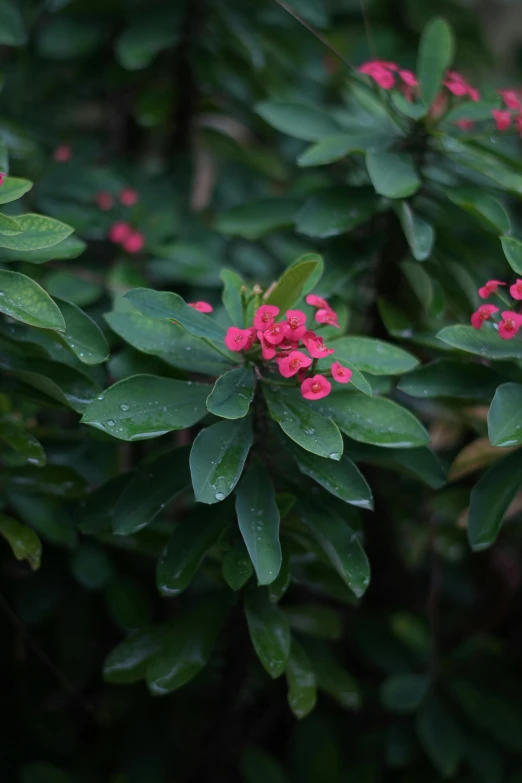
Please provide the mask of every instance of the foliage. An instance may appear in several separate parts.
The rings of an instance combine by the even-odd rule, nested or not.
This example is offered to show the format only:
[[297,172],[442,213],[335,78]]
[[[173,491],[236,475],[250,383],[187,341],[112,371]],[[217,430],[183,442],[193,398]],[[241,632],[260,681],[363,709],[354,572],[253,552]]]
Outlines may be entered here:
[[62,0],[0,0],[4,108],[0,123],[0,397],[2,650],[8,723],[1,748],[4,778],[23,783],[166,783],[170,781],[437,781],[515,783],[522,774],[521,652],[518,629],[522,460],[522,346],[517,302],[522,298],[520,95],[484,80],[479,94],[470,67],[482,57],[473,20],[447,0],[434,20],[428,4],[390,15],[389,4],[370,4],[373,40],[384,60],[370,59],[359,5],[348,2],[150,2]]

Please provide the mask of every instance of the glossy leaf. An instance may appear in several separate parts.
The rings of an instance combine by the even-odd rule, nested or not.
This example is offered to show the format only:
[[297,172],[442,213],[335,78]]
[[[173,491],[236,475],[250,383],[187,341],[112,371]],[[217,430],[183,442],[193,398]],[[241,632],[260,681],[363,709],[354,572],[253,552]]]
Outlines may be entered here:
[[357,441],[392,448],[413,448],[425,445],[431,441],[429,435],[417,418],[409,411],[392,401],[382,397],[370,397],[353,393],[337,392],[318,402],[317,406],[322,414],[331,418],[341,431]]
[[470,326],[460,324],[446,327],[436,334],[439,340],[455,348],[489,359],[522,359],[522,342],[515,340],[507,341],[500,338],[496,329],[491,325],[485,324],[479,331]]
[[265,102],[257,105],[256,110],[261,117],[274,128],[290,136],[307,141],[315,141],[325,136],[329,136],[339,132],[340,128],[336,121],[327,114],[311,106],[295,103],[271,102]]
[[462,399],[469,399],[490,400],[500,382],[501,378],[493,369],[478,363],[465,362],[448,359],[440,359],[415,369],[402,379],[398,385],[399,389],[410,396],[431,398],[448,397]]
[[225,581],[232,590],[237,591],[241,589],[248,581],[254,572],[251,559],[245,546],[242,541],[237,541],[232,548],[224,554],[222,562],[222,570]]
[[[76,236],[71,235],[49,247],[26,250],[16,249],[11,249],[0,247],[0,262],[24,261],[33,264],[41,264],[51,260],[67,260],[76,258],[86,249],[87,244]],[[92,288],[92,283],[81,281],[86,288]]]
[[35,214],[17,215],[16,220],[22,229],[22,233],[12,236],[0,235],[0,247],[16,250],[25,251],[36,250],[54,246],[73,233],[73,228],[55,219]]
[[333,460],[339,460],[342,454],[343,447],[342,438],[337,427],[332,420],[320,414],[317,409],[317,404],[313,407],[306,404],[302,398],[298,390],[279,389],[264,385],[264,392],[270,413],[272,417],[289,437],[304,449],[322,457],[327,457]]
[[504,516],[511,502],[519,490],[522,483],[522,451],[518,450],[507,455],[490,467],[473,488],[471,492],[468,526],[468,539],[473,551],[480,551],[490,546],[496,539]]
[[18,272],[0,270],[0,312],[14,319],[38,328],[46,328],[65,332],[65,323],[62,315],[58,307],[43,289],[32,279]]
[[94,543],[87,541],[80,541],[79,545],[75,551],[71,559],[71,572],[73,576],[82,586],[85,590],[99,590],[107,584],[113,575],[112,564],[108,552]]
[[290,652],[286,669],[286,677],[288,689],[288,703],[293,713],[298,719],[302,719],[312,711],[315,706],[317,696],[316,689],[315,675],[310,661],[304,650],[295,639],[292,639]]
[[74,304],[58,298],[57,303],[65,323],[65,331],[60,335],[60,339],[71,349],[81,362],[90,365],[99,364],[105,361],[109,355],[109,346],[102,331],[90,317]]
[[386,149],[393,142],[388,134],[377,133],[341,134],[324,137],[310,147],[297,158],[298,166],[304,167],[319,166],[329,164],[341,160],[347,156],[356,152],[363,153],[371,149]]
[[396,375],[408,372],[418,365],[418,360],[410,353],[390,343],[371,338],[355,336],[344,336],[331,343],[331,347],[335,349],[335,354],[332,355],[333,360],[351,363],[358,369],[371,375]]
[[377,194],[393,199],[406,198],[414,194],[419,188],[421,183],[413,162],[413,158],[407,154],[383,151],[368,151],[366,155],[366,162],[369,175],[375,190]]
[[424,29],[420,41],[417,64],[417,73],[420,84],[420,92],[428,111],[431,107],[438,93],[445,72],[452,63],[454,55],[454,40],[452,31],[448,24],[441,18],[434,18]]
[[341,578],[355,594],[359,598],[363,595],[369,585],[370,577],[370,566],[366,555],[357,536],[345,521],[331,509],[322,509],[310,503],[299,505],[299,512],[302,519]]
[[269,233],[292,227],[300,202],[292,199],[277,199],[273,198],[240,205],[218,215],[215,224],[216,230],[227,235],[238,236],[251,240],[259,239]]
[[398,214],[403,231],[413,256],[418,261],[424,261],[430,257],[434,243],[435,235],[433,226],[414,210],[407,201],[401,201],[398,210]]
[[345,709],[356,710],[361,706],[361,695],[359,687],[353,676],[343,667],[337,661],[332,654],[331,647],[316,641],[312,642],[307,640],[305,650],[311,662],[315,675],[317,686],[320,690],[328,694]]
[[296,228],[299,233],[310,237],[325,238],[339,235],[350,231],[370,219],[377,207],[377,198],[365,189],[361,194],[348,187],[338,186],[314,194],[306,201],[296,216]]
[[324,639],[337,640],[341,638],[343,631],[343,624],[342,619],[338,611],[329,606],[317,604],[306,605],[286,606],[284,610],[289,620],[292,630],[314,637]]
[[11,235],[15,235],[21,233],[23,230],[22,226],[14,219],[0,212],[0,235],[10,236]]
[[5,177],[3,184],[0,188],[0,204],[8,203],[19,199],[32,188],[33,183],[27,179],[11,177]]
[[500,238],[504,254],[513,271],[522,276],[522,241],[514,237],[506,236],[501,236]]
[[0,534],[8,543],[17,561],[26,560],[33,571],[37,570],[40,566],[42,550],[42,546],[39,537],[32,529],[13,518],[0,513]]
[[24,427],[19,421],[0,418],[0,441],[8,445],[21,457],[22,457],[30,464],[41,466],[45,465],[46,461],[46,454],[40,442],[29,432]]
[[253,441],[253,434],[251,417],[241,419],[221,421],[201,431],[194,441],[190,455],[190,469],[196,502],[214,504],[222,501],[232,492],[240,478]]
[[428,691],[429,681],[425,676],[413,674],[404,674],[390,677],[383,682],[380,691],[381,702],[384,708],[393,712],[402,713],[409,713],[417,710]]
[[410,475],[420,480],[433,489],[438,489],[446,483],[446,474],[440,462],[436,456],[430,449],[425,447],[408,449],[396,448],[384,448],[351,441],[345,447],[346,453],[355,460],[379,466],[393,471]]
[[176,380],[149,375],[136,375],[118,382],[112,386],[90,403],[82,418],[82,422],[105,432],[121,440],[133,441],[157,437],[167,432],[192,426],[206,414],[205,402],[210,390],[210,385]]
[[220,277],[223,282],[223,295],[222,293],[223,304],[228,314],[233,325],[239,326],[243,326],[243,304],[242,300],[241,289],[244,284],[242,279],[237,273],[230,269],[222,269],[220,275]]
[[195,336],[218,341],[222,343],[226,332],[213,319],[187,305],[181,297],[171,292],[161,292],[143,288],[137,288],[128,292],[125,296],[139,311],[150,318],[162,320],[167,319],[176,321],[187,331]]
[[129,684],[140,680],[144,678],[147,663],[151,656],[159,650],[161,644],[163,628],[158,626],[141,629],[131,634],[114,647],[106,659],[103,666],[103,676],[105,681],[116,684]]
[[417,733],[422,746],[440,775],[445,778],[453,776],[457,770],[462,754],[462,748],[459,730],[450,712],[437,694],[430,694],[429,698],[425,700],[417,716]]
[[487,193],[475,188],[452,188],[445,191],[445,195],[455,204],[463,209],[481,221],[484,226],[491,231],[498,234],[508,234],[511,229],[510,218],[501,202],[496,198]]
[[130,477],[114,506],[112,517],[112,527],[115,534],[125,536],[134,534],[152,522],[159,513],[181,492],[190,486],[190,475],[188,463],[189,447],[181,447],[141,463]]
[[499,447],[515,446],[522,444],[522,384],[507,383],[498,387],[492,401],[488,416],[488,433],[492,445]]
[[236,509],[239,528],[254,567],[259,585],[269,585],[276,579],[281,567],[282,557],[279,535],[280,514],[275,500],[275,491],[269,475],[264,466],[256,461],[247,470],[237,490]]
[[246,365],[230,370],[218,378],[206,402],[208,410],[215,415],[227,419],[238,419],[247,415],[253,397],[255,385],[254,371]]
[[229,609],[228,600],[219,595],[199,601],[192,607],[181,612],[164,635],[159,650],[153,654],[147,665],[146,678],[150,693],[155,696],[165,695],[181,687],[195,677],[207,664]]
[[291,640],[288,620],[279,608],[269,600],[267,589],[258,589],[245,595],[245,612],[251,640],[257,655],[264,668],[270,676],[275,679],[284,673],[290,652],[290,646]]
[[158,562],[157,569],[157,586],[160,593],[165,596],[176,596],[187,588],[208,551],[217,543],[226,529],[233,521],[233,516],[231,508],[227,507],[211,513],[199,512],[191,518],[179,523],[176,527]]
[[305,286],[308,281],[316,271],[320,263],[317,259],[312,257],[288,268],[282,276],[266,300],[266,303],[272,305],[279,307],[281,314],[290,309],[299,301]]

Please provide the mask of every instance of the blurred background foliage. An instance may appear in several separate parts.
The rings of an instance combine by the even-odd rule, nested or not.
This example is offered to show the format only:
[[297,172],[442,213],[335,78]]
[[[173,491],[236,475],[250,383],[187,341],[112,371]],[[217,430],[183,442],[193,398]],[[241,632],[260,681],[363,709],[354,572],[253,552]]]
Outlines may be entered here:
[[[75,414],[50,411],[43,433],[50,463],[42,475],[29,467],[0,477],[3,504],[38,532],[44,543],[42,566],[35,574],[1,546],[0,649],[5,726],[0,739],[0,773],[8,783],[172,783],[197,781],[262,783],[413,783],[451,778],[462,783],[518,783],[522,782],[521,552],[519,527],[510,523],[495,548],[473,555],[466,542],[465,517],[473,475],[498,456],[486,437],[487,391],[416,401],[450,480],[443,488],[431,477],[431,489],[397,469],[397,453],[383,463],[360,447],[376,499],[376,513],[366,517],[364,533],[373,582],[360,606],[342,584],[303,560],[294,565],[295,591],[283,608],[315,667],[320,694],[315,711],[299,722],[289,709],[285,681],[272,682],[254,657],[244,621],[233,614],[207,667],[192,683],[164,699],[151,698],[142,682],[122,687],[102,680],[103,661],[127,632],[175,615],[178,600],[159,598],[155,588],[154,560],[172,529],[169,511],[139,536],[118,540],[106,531],[106,510],[120,485],[118,477],[150,452],[144,444],[113,444],[79,430]],[[269,0],[0,0],[0,139],[9,150],[11,173],[36,182],[25,203],[33,210],[63,220],[77,231],[62,254],[41,267],[36,255],[16,265],[52,294],[78,304],[103,328],[113,350],[107,371],[89,367],[89,380],[101,386],[136,372],[177,373],[154,354],[123,346],[117,328],[109,329],[102,315],[125,310],[121,294],[139,285],[176,290],[188,299],[219,302],[222,266],[232,267],[250,281],[267,285],[300,254],[318,250],[327,262],[322,287],[333,292],[350,330],[379,337],[408,335],[393,317],[393,306],[412,316],[418,330],[440,315],[438,285],[428,288],[411,263],[384,273],[377,261],[389,223],[331,229],[333,203],[311,228],[302,211],[317,192],[337,184],[366,185],[365,169],[355,160],[346,167],[304,167],[296,162],[316,137],[273,127],[265,105],[270,100],[325,106],[342,125],[366,132],[369,122],[347,93],[347,68],[319,38],[324,37],[355,67],[374,56],[414,69],[420,31],[436,12],[452,23],[458,43],[457,67],[488,96],[499,86],[519,84],[522,46],[522,6],[511,1],[422,0],[287,0],[288,10]],[[500,244],[463,215],[437,212],[437,235],[444,258],[452,263],[445,292],[454,320],[468,320],[480,281],[506,273]],[[120,252],[106,237],[117,220],[126,220],[146,238],[142,253]],[[210,555],[191,587],[192,604],[218,580],[216,560]],[[444,686],[418,714],[432,668],[444,673]],[[134,206],[122,206],[115,195],[123,188],[137,189],[140,198]],[[28,337],[4,330],[2,345],[12,351]],[[111,480],[110,490],[83,503],[86,488]],[[99,209],[99,192],[115,194],[111,209]],[[506,138],[506,153],[518,159],[521,142]],[[376,390],[392,387],[387,377],[375,379]],[[516,523],[521,507],[514,502],[509,517]],[[365,212],[357,193],[352,208]],[[39,396],[23,410],[29,418]],[[12,260],[0,248],[0,264]],[[521,219],[512,203],[513,224]]]

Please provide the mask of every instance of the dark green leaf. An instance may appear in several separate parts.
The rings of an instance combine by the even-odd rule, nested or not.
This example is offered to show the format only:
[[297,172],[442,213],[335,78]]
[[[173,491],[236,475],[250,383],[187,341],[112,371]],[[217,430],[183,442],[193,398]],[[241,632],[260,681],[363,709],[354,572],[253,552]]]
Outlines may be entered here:
[[361,371],[373,375],[396,375],[408,372],[418,365],[418,360],[410,353],[390,343],[371,338],[355,336],[348,337],[344,336],[334,341],[331,345],[335,350],[335,354],[331,354],[334,361],[339,361],[343,364],[347,362],[352,364]]
[[0,212],[0,235],[7,235],[5,236],[15,235],[21,233],[23,230],[22,226],[14,219],[7,216]]
[[352,441],[345,448],[349,456],[356,460],[375,465],[414,476],[432,488],[437,489],[443,486],[446,482],[446,474],[435,454],[427,448],[405,449],[382,448]]
[[263,749],[255,747],[247,747],[243,752],[241,762],[241,768],[245,783],[278,783],[289,783],[288,779],[282,767],[272,754]]
[[383,133],[370,133],[349,134],[345,133],[333,136],[327,136],[311,146],[297,158],[298,166],[307,167],[325,165],[340,160],[354,152],[363,153],[371,149],[386,149],[392,142],[390,136]]
[[35,214],[17,215],[16,220],[22,228],[22,233],[12,236],[0,235],[0,247],[6,248],[18,251],[26,251],[37,250],[54,246],[70,235],[74,229],[66,224],[54,219]]
[[424,29],[420,41],[417,64],[417,72],[420,84],[420,90],[427,110],[430,109],[438,93],[445,72],[452,63],[454,55],[454,42],[452,30],[442,18],[433,18]]
[[245,595],[245,612],[251,640],[258,657],[268,674],[275,679],[284,673],[289,658],[291,638],[288,620],[278,607],[270,601],[267,590],[262,587]]
[[382,683],[380,691],[381,702],[384,708],[393,712],[402,713],[416,712],[428,691],[429,681],[425,676],[413,674],[405,674],[391,676]]
[[417,717],[417,733],[422,746],[440,775],[444,778],[452,777],[457,770],[463,751],[458,727],[446,706],[436,694],[430,694],[422,705]]
[[315,141],[323,137],[333,135],[340,132],[340,127],[334,119],[327,114],[311,106],[295,103],[265,102],[257,105],[256,111],[265,121],[278,130],[293,137],[307,141]]
[[495,540],[498,534],[502,520],[511,502],[520,488],[522,481],[522,449],[507,455],[490,467],[472,489],[468,525],[468,539],[473,551],[480,551],[490,546]]
[[[24,261],[28,263],[37,264],[41,264],[51,260],[68,260],[76,258],[85,250],[87,246],[85,242],[75,236],[70,236],[49,247],[27,250],[0,248],[0,262]],[[93,284],[89,281],[82,281],[82,284],[88,288],[92,289]]]
[[218,378],[207,400],[207,409],[215,415],[228,419],[238,419],[247,415],[253,397],[255,385],[254,371],[248,367],[242,366],[231,370]]
[[332,697],[344,708],[350,710],[357,710],[361,704],[361,694],[357,683],[353,676],[339,664],[332,654],[331,647],[316,641],[312,642],[307,640],[305,650],[311,662],[315,676],[317,687]]
[[38,328],[46,328],[65,332],[65,323],[62,315],[58,307],[43,289],[32,279],[18,272],[0,270],[0,312],[14,319]]
[[368,151],[366,155],[366,162],[369,175],[375,190],[377,194],[393,199],[406,198],[414,194],[419,188],[421,183],[415,168],[412,157],[404,153],[398,153],[383,151]]
[[207,412],[205,402],[211,387],[207,384],[180,381],[149,375],[136,375],[118,382],[101,394],[89,405],[82,418],[82,423],[90,425],[122,440],[133,441],[157,437],[173,430],[190,427],[202,418]]
[[243,327],[243,306],[241,290],[244,285],[242,278],[235,272],[229,269],[222,269],[220,275],[224,285],[222,297],[224,307],[228,314],[233,325]]
[[306,653],[294,638],[291,643],[291,647],[286,670],[286,677],[288,688],[288,703],[293,713],[298,719],[302,719],[312,711],[315,706],[316,700],[316,688],[315,675],[310,661]]
[[513,446],[522,444],[522,385],[514,383],[507,383],[498,387],[490,407],[488,418],[488,431],[490,439],[492,445],[499,447]]
[[522,275],[522,241],[514,237],[502,236],[500,238],[503,250],[506,258],[511,267],[517,274]]
[[0,421],[0,440],[9,445],[15,452],[26,460],[30,464],[41,466],[45,465],[46,461],[46,454],[40,442],[30,433],[26,431],[21,423],[14,420],[10,420],[2,418]]
[[39,537],[32,529],[13,518],[0,513],[0,534],[9,544],[15,557],[19,561],[26,560],[33,571],[37,570],[40,566],[42,547]]
[[63,341],[83,363],[90,365],[99,364],[105,361],[109,355],[109,346],[101,330],[92,319],[75,305],[62,299],[58,299],[57,302],[65,323],[65,332],[59,336]]
[[501,202],[493,196],[476,188],[470,188],[458,187],[444,190],[445,195],[454,203],[481,221],[485,228],[498,234],[508,234],[511,229],[510,218]]
[[87,590],[98,590],[104,587],[113,575],[112,564],[108,554],[106,550],[93,543],[86,541],[81,541],[79,546],[74,553],[71,560],[71,573],[80,584]]
[[[0,185],[0,204],[8,203],[19,199],[32,188],[33,183],[26,179],[11,177],[5,177],[2,187]],[[1,11],[0,13],[0,40],[1,38]]]
[[292,227],[294,223],[296,213],[300,205],[300,201],[289,199],[274,199],[262,200],[237,206],[230,209],[218,215],[216,220],[215,227],[220,233],[241,237],[252,240],[258,239],[269,233]]
[[284,611],[288,618],[292,629],[296,631],[313,637],[325,639],[336,640],[340,639],[342,635],[343,627],[342,619],[338,611],[329,606],[317,604],[307,605],[285,606]]
[[466,399],[490,400],[500,382],[501,378],[494,370],[479,363],[464,362],[448,359],[440,359],[415,369],[402,379],[398,385],[399,389],[410,396],[432,398],[447,397]]
[[36,493],[65,498],[76,498],[84,496],[86,492],[86,481],[73,468],[59,465],[46,465],[42,467],[26,466],[17,468],[12,472],[5,471],[4,475],[13,490],[28,493]]
[[418,261],[423,261],[430,257],[432,250],[435,236],[434,227],[421,216],[415,212],[407,201],[401,201],[398,210],[399,219],[405,236],[413,256]]
[[190,455],[190,469],[195,496],[197,502],[212,504],[222,501],[232,492],[240,478],[253,441],[253,434],[251,417],[241,419],[221,421],[201,431],[194,441]]
[[22,46],[26,41],[26,34],[22,15],[17,3],[12,0],[3,0],[0,4],[0,44],[10,46]]
[[168,9],[164,9],[163,13],[155,13],[153,9],[141,15],[126,28],[117,39],[115,45],[116,56],[119,62],[125,69],[133,71],[143,69],[150,65],[160,52],[175,45],[179,37],[178,24],[179,13],[175,7]]
[[239,527],[256,573],[259,585],[268,585],[275,580],[281,568],[282,556],[279,535],[280,514],[275,501],[275,493],[273,485],[268,473],[262,464],[256,461],[248,469],[237,490],[236,509]]
[[106,659],[103,666],[103,677],[108,682],[118,684],[129,684],[143,679],[145,675],[146,665],[151,656],[157,652],[161,644],[163,628],[157,627],[143,628],[133,633],[119,643],[111,652]]
[[125,296],[138,310],[148,317],[160,320],[167,319],[176,321],[187,331],[195,336],[217,341],[223,343],[225,332],[219,324],[204,314],[187,305],[181,297],[171,292],[161,292],[143,288],[138,288],[128,292]]
[[301,297],[304,288],[311,276],[316,272],[319,262],[316,258],[312,257],[288,268],[274,287],[266,301],[267,304],[278,306],[282,314],[298,302]]
[[492,324],[486,324],[478,331],[471,326],[459,325],[445,327],[435,336],[444,343],[458,349],[489,359],[522,359],[522,343],[516,340],[510,341],[503,340],[499,337],[498,332]]
[[253,566],[247,550],[243,542],[237,541],[232,548],[227,551],[224,556],[222,562],[222,568],[223,576],[228,585],[232,590],[237,591],[241,589],[248,581],[253,573]]
[[378,203],[377,198],[366,190],[360,193],[355,189],[343,186],[337,186],[314,194],[306,201],[296,216],[296,228],[299,233],[312,237],[325,238],[348,232],[367,221],[375,211]]

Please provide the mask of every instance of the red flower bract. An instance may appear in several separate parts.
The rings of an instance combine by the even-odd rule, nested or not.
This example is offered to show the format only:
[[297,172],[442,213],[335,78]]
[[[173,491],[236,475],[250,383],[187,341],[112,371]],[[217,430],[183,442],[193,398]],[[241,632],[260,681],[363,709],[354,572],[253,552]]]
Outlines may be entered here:
[[101,210],[106,211],[111,209],[113,205],[113,197],[111,193],[107,191],[100,191],[95,195],[95,200],[97,205]]
[[334,353],[334,349],[327,348],[322,338],[318,336],[312,331],[307,331],[303,337],[303,341],[308,351],[313,358],[322,358],[331,354]]
[[283,325],[278,323],[273,323],[269,328],[264,331],[264,336],[268,343],[273,345],[277,345],[283,341],[285,334],[283,329]]
[[326,377],[320,374],[316,374],[316,375],[303,381],[301,387],[301,394],[305,399],[314,400],[320,399],[328,395],[331,390],[331,384]]
[[5,179],[6,174],[2,172],[0,172],[0,186],[2,186],[4,182],[4,177]]
[[270,327],[274,322],[275,317],[279,314],[280,310],[277,306],[269,305],[261,305],[257,310],[255,314],[253,324],[256,329],[263,331]]
[[270,360],[275,357],[276,353],[276,349],[275,345],[271,345],[266,339],[262,331],[258,331],[257,336],[260,342],[262,350],[262,356],[264,360]]
[[252,344],[253,338],[251,329],[243,329],[233,326],[228,328],[225,338],[225,343],[229,350],[236,352],[240,351]]
[[123,246],[126,251],[132,254],[139,252],[143,247],[145,243],[145,237],[139,232],[135,231],[123,242]]
[[331,368],[332,376],[337,382],[342,383],[348,383],[350,380],[353,373],[351,369],[344,367],[338,362],[333,362]]
[[314,294],[310,294],[306,296],[306,303],[312,306],[319,308],[325,309],[329,309],[329,306],[326,300]]
[[72,148],[66,144],[57,146],[53,154],[54,160],[61,163],[69,161],[72,157]]
[[202,313],[208,313],[213,311],[213,306],[208,303],[204,301],[200,301],[193,303],[186,303],[192,308],[197,310]]
[[138,192],[132,188],[122,188],[119,193],[119,198],[121,203],[126,206],[132,206],[138,202],[139,196]]
[[476,312],[473,313],[471,317],[471,322],[472,326],[476,329],[480,329],[485,321],[491,318],[493,313],[498,312],[499,308],[493,305],[481,305]]
[[133,231],[131,226],[123,221],[120,221],[113,224],[110,229],[109,234],[109,240],[117,244],[121,244],[127,240],[132,235]]
[[508,311],[503,311],[502,316],[503,320],[499,323],[498,330],[500,337],[505,340],[512,339],[517,333],[522,325],[522,316],[514,312]]
[[511,115],[509,111],[505,110],[492,110],[492,114],[495,120],[497,130],[502,131],[506,130],[510,126],[511,122]]
[[288,310],[286,313],[287,321],[283,323],[283,329],[286,338],[292,341],[296,341],[302,338],[306,331],[306,315],[304,312],[297,310]]
[[485,285],[478,289],[478,293],[481,298],[484,299],[488,298],[491,294],[496,293],[498,287],[506,285],[506,283],[501,281],[495,280],[488,280]]
[[337,314],[329,308],[325,309],[320,309],[317,311],[315,316],[318,323],[331,325],[337,328],[341,328],[339,326]]
[[517,300],[522,300],[522,279],[518,278],[515,283],[510,286],[510,293],[513,298]]
[[282,376],[287,377],[285,378],[291,377],[299,372],[302,368],[306,368],[310,366],[312,362],[312,359],[301,352],[297,351],[290,351],[287,355],[278,362],[279,370]]

